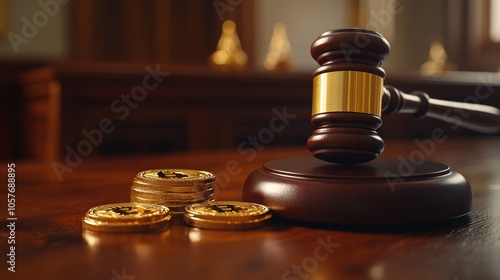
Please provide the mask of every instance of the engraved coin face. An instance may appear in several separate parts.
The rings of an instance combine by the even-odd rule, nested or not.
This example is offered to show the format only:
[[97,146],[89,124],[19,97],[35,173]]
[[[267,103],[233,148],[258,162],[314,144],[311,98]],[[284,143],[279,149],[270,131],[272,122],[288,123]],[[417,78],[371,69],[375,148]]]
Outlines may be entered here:
[[236,201],[213,201],[215,202],[199,203],[186,206],[186,214],[188,214],[197,217],[201,217],[209,219],[229,219],[248,220],[263,216],[269,213],[269,209],[265,206],[253,203]]
[[253,203],[236,201],[214,201],[212,202],[208,202],[188,205],[185,209],[184,217],[184,221],[189,225],[200,228],[220,230],[240,230],[253,229],[269,225],[272,215],[266,206]]
[[171,217],[171,213],[168,207],[159,205],[140,203],[118,203],[114,204],[110,204],[94,207],[88,210],[82,221],[82,227],[89,230],[109,232],[131,232],[153,230],[167,225]]
[[163,216],[168,215],[169,211],[167,207],[160,206],[152,204],[138,203],[118,203],[114,204],[110,204],[98,206],[92,208],[87,211],[86,217],[87,217],[102,221],[123,221],[130,220],[134,221],[141,220],[154,220]]
[[155,169],[139,172],[136,176],[136,180],[142,183],[147,183],[161,185],[183,185],[197,183],[206,184],[215,181],[215,176],[211,173],[206,171],[186,169]]

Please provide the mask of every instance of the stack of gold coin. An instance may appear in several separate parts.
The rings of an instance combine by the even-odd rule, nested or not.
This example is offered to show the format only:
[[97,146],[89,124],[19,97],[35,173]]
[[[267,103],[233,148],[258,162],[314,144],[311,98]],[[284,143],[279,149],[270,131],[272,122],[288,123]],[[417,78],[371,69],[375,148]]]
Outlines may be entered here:
[[135,203],[117,203],[113,204],[108,204],[94,207],[88,210],[82,221],[82,228],[88,230],[103,232],[122,232],[127,233],[149,231],[161,229],[168,225],[172,216],[169,209],[167,207],[159,205]]
[[234,230],[252,229],[265,226],[269,224],[272,215],[267,207],[262,205],[253,203],[236,201],[211,201],[213,202],[199,203],[186,206],[184,215],[184,219],[187,224],[195,227],[209,229]]
[[175,217],[181,217],[184,212],[184,207],[190,204],[205,202],[213,200],[214,192],[215,176],[211,173],[205,171],[185,169],[156,169],[139,172],[133,180],[131,188],[131,202],[150,203],[167,206]]

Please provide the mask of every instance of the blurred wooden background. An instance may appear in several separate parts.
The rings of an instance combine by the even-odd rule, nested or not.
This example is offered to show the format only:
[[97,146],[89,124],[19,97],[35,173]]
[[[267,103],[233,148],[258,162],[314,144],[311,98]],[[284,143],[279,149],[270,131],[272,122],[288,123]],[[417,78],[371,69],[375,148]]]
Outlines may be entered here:
[[[65,60],[0,58],[0,88],[5,97],[0,104],[1,158],[32,158],[50,161],[65,156],[68,149],[77,149],[80,142],[89,140],[83,132],[98,129],[101,121],[109,118],[115,128],[111,133],[105,133],[97,145],[93,145],[91,155],[111,155],[223,149],[234,149],[251,146],[249,139],[267,133],[276,110],[285,110],[295,116],[283,130],[273,132],[272,139],[264,138],[264,146],[304,146],[313,128],[309,125],[312,81],[310,71],[268,72],[256,67],[255,29],[260,18],[255,13],[255,1],[208,1],[186,0],[118,1],[76,0],[68,3],[70,55]],[[431,97],[459,101],[471,101],[478,92],[489,92],[488,97],[481,99],[481,103],[500,107],[500,77],[494,72],[451,72],[435,77],[424,77],[416,71],[389,71],[385,82],[408,92],[416,89],[428,92]],[[457,64],[461,70],[477,70],[492,71],[491,54],[497,44],[486,42],[487,47],[483,52],[480,46],[467,44],[476,28],[484,28],[484,19],[473,25],[468,8],[483,10],[488,7],[485,1],[480,5],[473,1],[462,0],[448,3],[450,42],[456,42],[450,50],[450,57],[464,57]],[[207,66],[207,58],[215,50],[223,21],[217,11],[217,3],[224,13],[224,20],[230,19],[236,22],[242,46],[249,58],[249,67],[243,71],[231,72],[217,71]],[[480,137],[481,135],[431,120],[416,120],[409,116],[384,116],[384,125],[379,131],[383,138],[426,138],[434,128],[441,127],[452,137]],[[144,77],[148,75],[147,67],[169,73],[154,89],[147,91],[146,97],[135,105],[127,105],[129,112],[123,119],[125,112],[115,106],[125,105],[122,95],[130,95],[134,88],[143,84]],[[352,7],[359,6],[363,1],[353,1]],[[482,61],[488,64],[481,69],[477,64]],[[403,54],[408,57],[408,51],[403,49]],[[410,13],[409,7],[402,13]]]

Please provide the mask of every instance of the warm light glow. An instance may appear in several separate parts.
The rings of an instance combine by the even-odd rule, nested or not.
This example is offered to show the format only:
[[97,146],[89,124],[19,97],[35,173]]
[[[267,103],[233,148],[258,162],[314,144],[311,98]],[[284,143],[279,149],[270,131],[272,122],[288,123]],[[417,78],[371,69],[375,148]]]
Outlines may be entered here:
[[378,264],[371,266],[369,272],[371,279],[377,280],[386,278],[385,277],[385,270],[383,264]]
[[421,65],[421,73],[425,76],[437,76],[441,74],[445,69],[447,65],[447,55],[445,50],[443,46],[440,42],[432,42],[430,49],[428,59],[426,62]]
[[490,0],[490,6],[491,4],[490,11],[490,37],[492,41],[496,42],[500,42],[500,17],[498,16],[500,13],[500,0]]
[[90,231],[85,230],[82,232],[82,236],[85,241],[90,248],[95,249],[99,244],[99,239],[94,233]]
[[230,69],[231,68],[237,69],[245,66],[247,62],[247,56],[242,49],[238,36],[236,32],[236,24],[232,21],[228,20],[223,23],[222,29],[222,33],[217,46],[217,50],[210,56],[210,63],[215,66],[226,68]]
[[134,250],[137,256],[141,259],[147,259],[151,256],[152,252],[155,247],[155,245],[153,244],[143,244],[139,243],[134,245]]
[[194,228],[188,232],[188,237],[191,242],[195,243],[200,242],[202,238],[201,233],[198,229]]
[[442,62],[446,62],[447,57],[446,53],[442,44],[438,42],[434,42],[431,47],[430,51],[429,56],[432,60]]
[[270,44],[268,53],[265,59],[264,63],[264,67],[268,70],[286,70],[290,68],[291,64],[291,59],[290,54],[291,50],[291,46],[288,39],[285,26],[281,22],[274,25],[273,33]]

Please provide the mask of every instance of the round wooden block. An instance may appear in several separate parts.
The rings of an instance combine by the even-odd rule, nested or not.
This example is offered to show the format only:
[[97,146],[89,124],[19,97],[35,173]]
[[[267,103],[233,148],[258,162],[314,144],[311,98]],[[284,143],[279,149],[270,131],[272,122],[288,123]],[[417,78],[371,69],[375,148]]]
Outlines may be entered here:
[[338,165],[325,162],[311,156],[280,159],[267,162],[263,167],[253,172],[246,180],[243,190],[243,200],[262,204],[272,209],[274,214],[283,218],[301,221],[335,224],[374,225],[389,225],[423,223],[458,218],[469,214],[472,207],[472,193],[469,183],[462,175],[452,170],[445,164],[428,161],[419,162],[413,165],[409,162],[388,158],[380,158],[368,163],[356,165]]

